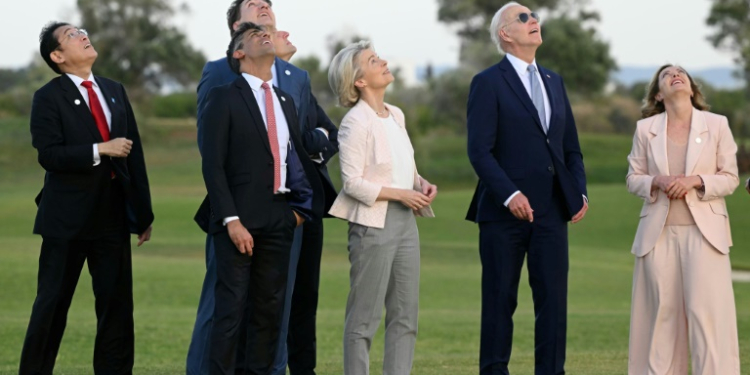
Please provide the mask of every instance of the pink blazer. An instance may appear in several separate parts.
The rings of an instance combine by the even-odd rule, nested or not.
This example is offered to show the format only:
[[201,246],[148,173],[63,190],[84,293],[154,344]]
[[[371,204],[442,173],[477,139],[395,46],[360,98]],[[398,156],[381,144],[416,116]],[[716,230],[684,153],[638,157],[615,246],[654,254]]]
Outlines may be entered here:
[[[372,108],[361,99],[343,118],[338,134],[339,150],[343,187],[333,204],[329,212],[333,216],[341,218],[361,225],[378,228],[384,228],[388,201],[377,201],[381,188],[390,186],[392,181],[392,168],[393,162],[386,132],[381,121]],[[402,128],[404,134],[408,139],[403,112],[399,108],[386,104],[389,111],[393,114],[397,124]],[[414,212],[417,216],[434,217],[432,207],[428,206]],[[414,190],[421,191],[421,186],[417,169],[414,163]],[[414,149],[410,147],[410,153],[413,159]]]
[[[685,176],[698,175],[704,180],[705,192],[701,194],[695,189],[691,190],[685,198],[697,226],[709,243],[722,253],[727,254],[732,243],[729,221],[724,197],[731,194],[739,184],[736,156],[737,148],[728,125],[727,117],[693,109],[691,125],[688,141]],[[651,191],[651,186],[654,176],[669,175],[667,152],[667,112],[638,121],[631,152],[628,157],[629,169],[627,176],[627,187],[630,192],[644,199],[638,227],[632,249],[632,253],[640,257],[649,253],[654,247],[662,231],[668,212],[670,201],[666,194],[660,190]]]

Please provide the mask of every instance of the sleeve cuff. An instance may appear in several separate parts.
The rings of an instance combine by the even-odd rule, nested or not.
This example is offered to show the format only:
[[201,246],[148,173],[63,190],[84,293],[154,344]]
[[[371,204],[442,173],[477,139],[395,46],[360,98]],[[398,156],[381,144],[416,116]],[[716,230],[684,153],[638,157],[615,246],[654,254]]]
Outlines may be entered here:
[[101,163],[101,159],[98,148],[98,144],[93,144],[93,166],[97,166]]
[[225,226],[230,222],[234,221],[239,220],[239,217],[235,216],[229,216],[231,217],[226,217],[223,221],[223,225]]
[[324,160],[323,153],[321,152],[315,157],[311,157],[311,160],[316,163],[321,164],[325,161]]
[[585,203],[588,204],[589,202],[589,201],[586,195],[582,195],[583,198]]
[[326,137],[327,139],[329,138],[329,134],[327,130],[323,128],[319,127],[315,129],[318,130],[322,132]]
[[520,193],[520,191],[516,191],[508,197],[504,203],[503,203],[505,207],[508,207],[509,203],[511,202],[514,197]]

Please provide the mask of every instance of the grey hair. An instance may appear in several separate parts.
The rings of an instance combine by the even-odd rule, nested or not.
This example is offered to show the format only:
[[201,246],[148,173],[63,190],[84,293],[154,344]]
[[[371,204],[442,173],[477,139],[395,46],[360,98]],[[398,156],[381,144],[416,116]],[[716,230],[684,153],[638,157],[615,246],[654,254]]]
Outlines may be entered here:
[[495,14],[492,19],[489,29],[491,39],[497,48],[500,53],[504,53],[502,46],[502,41],[499,36],[499,32],[501,27],[501,23],[503,19],[503,13],[509,8],[513,6],[520,6],[522,5],[514,1],[510,1],[501,7]]
[[348,45],[336,54],[329,67],[328,78],[330,87],[338,99],[339,104],[344,107],[352,107],[360,100],[360,93],[354,83],[361,78],[363,73],[358,60],[362,52],[369,49],[373,49],[373,44],[369,41],[360,41]]

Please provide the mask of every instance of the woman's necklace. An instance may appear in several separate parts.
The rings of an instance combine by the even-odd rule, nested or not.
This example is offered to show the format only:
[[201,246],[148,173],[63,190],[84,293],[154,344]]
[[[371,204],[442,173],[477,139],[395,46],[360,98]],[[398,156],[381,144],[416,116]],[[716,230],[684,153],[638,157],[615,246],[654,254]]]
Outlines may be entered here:
[[376,115],[381,116],[382,116],[388,113],[388,108],[386,107],[385,106],[383,111],[375,111]]

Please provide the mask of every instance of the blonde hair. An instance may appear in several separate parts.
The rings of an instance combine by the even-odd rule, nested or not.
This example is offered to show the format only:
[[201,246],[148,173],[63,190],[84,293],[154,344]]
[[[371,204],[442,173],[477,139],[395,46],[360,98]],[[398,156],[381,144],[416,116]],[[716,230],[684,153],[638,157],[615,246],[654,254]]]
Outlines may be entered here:
[[697,109],[703,111],[707,110],[711,107],[706,102],[700,88],[693,78],[684,68],[670,64],[665,64],[659,68],[653,77],[646,91],[646,96],[643,100],[643,105],[641,109],[642,114],[642,118],[647,118],[662,113],[666,111],[664,103],[665,102],[656,100],[656,97],[659,92],[659,77],[662,71],[665,69],[673,66],[684,70],[687,76],[690,81],[691,89],[693,92],[691,99],[692,106]]
[[333,59],[329,67],[328,78],[330,86],[333,92],[337,97],[340,105],[344,107],[352,107],[360,100],[360,93],[354,83],[361,78],[363,73],[358,60],[362,52],[372,48],[372,43],[368,41],[360,41],[350,44],[339,51]]

